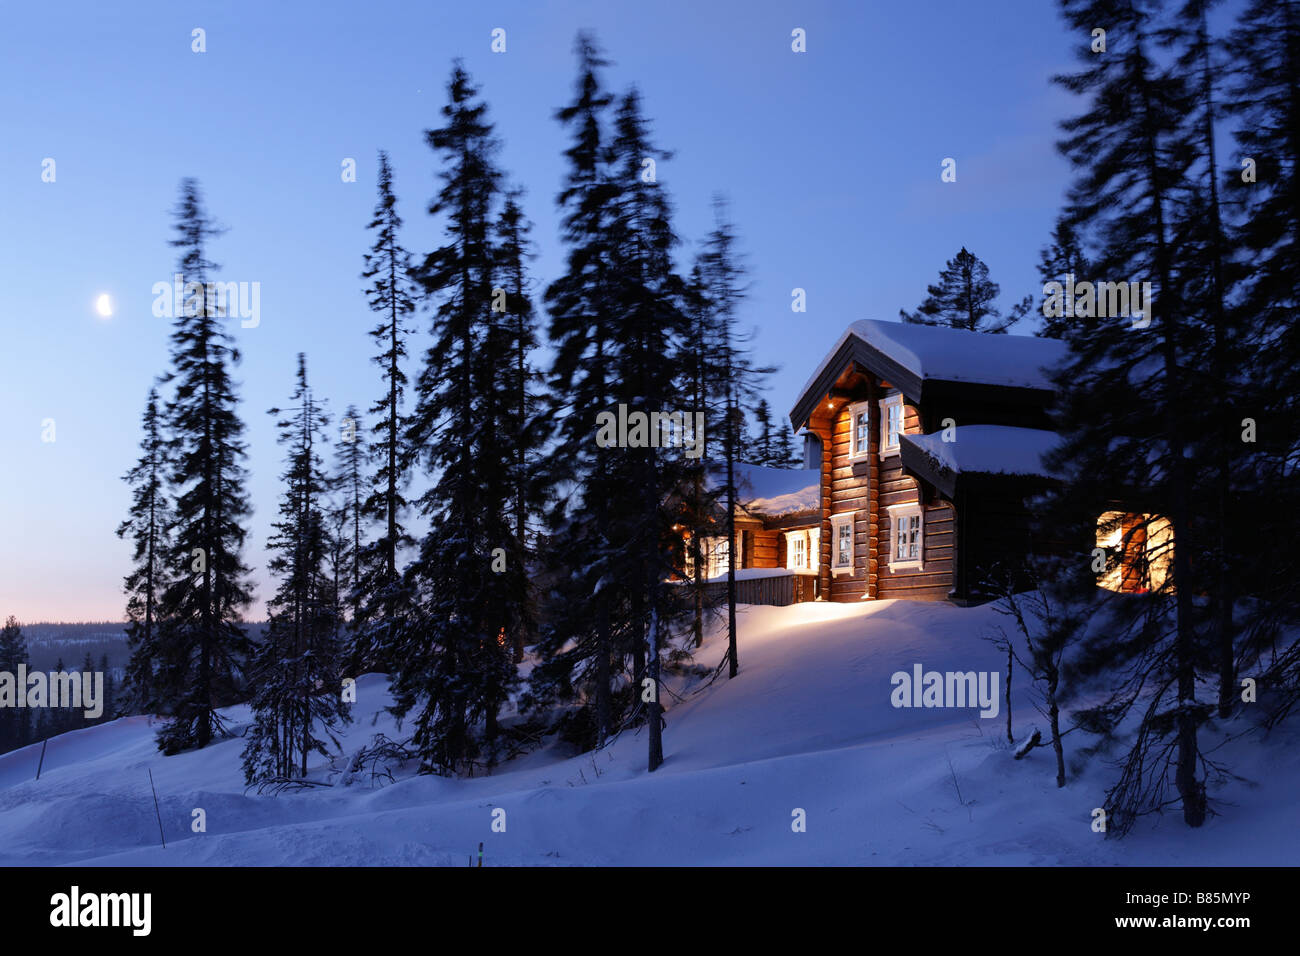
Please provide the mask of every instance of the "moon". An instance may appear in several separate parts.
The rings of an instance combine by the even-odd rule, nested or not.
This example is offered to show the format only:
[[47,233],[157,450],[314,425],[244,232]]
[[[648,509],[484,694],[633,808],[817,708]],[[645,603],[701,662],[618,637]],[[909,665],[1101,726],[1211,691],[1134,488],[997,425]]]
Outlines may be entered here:
[[106,318],[110,317],[113,313],[113,304],[109,295],[106,293],[99,295],[96,301],[95,306],[98,313],[101,317]]

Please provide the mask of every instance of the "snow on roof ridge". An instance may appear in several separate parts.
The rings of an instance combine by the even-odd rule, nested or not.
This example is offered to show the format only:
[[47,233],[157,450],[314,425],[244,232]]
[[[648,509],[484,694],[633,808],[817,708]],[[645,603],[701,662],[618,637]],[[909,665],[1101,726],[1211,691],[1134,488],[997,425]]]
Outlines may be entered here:
[[1052,389],[1052,382],[1042,370],[1055,364],[1065,353],[1065,344],[1057,340],[1033,336],[988,333],[883,320],[861,319],[850,324],[805,384],[799,394],[806,394],[848,338],[853,336],[879,350],[922,379],[952,381],[1004,386]]

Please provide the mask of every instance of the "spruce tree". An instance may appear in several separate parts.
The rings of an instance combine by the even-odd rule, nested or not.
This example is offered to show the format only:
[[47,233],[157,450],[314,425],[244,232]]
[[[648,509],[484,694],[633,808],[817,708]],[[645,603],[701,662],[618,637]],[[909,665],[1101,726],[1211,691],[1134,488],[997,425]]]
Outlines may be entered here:
[[337,500],[329,511],[334,519],[329,525],[332,538],[332,561],[341,573],[339,581],[339,600],[341,608],[346,607],[353,621],[357,619],[359,603],[364,593],[362,585],[365,554],[364,536],[366,492],[365,467],[368,453],[357,408],[349,405],[342,420],[334,450],[334,472],[330,484]]
[[[1073,226],[1067,217],[1061,215],[1056,222],[1049,243],[1040,251],[1039,276],[1045,288],[1051,282],[1084,281],[1089,279],[1089,264],[1083,253]],[[1061,339],[1065,337],[1066,327],[1071,317],[1050,315],[1042,317],[1043,323],[1034,333],[1042,337]]]
[[[718,365],[712,350],[717,316],[709,303],[701,261],[696,260],[684,290],[683,306],[688,329],[682,345],[684,390],[688,411],[695,422],[701,414],[706,422],[718,420]],[[718,521],[718,490],[710,472],[712,464],[707,453],[708,431],[706,427],[700,456],[687,464],[689,475],[681,507],[681,524],[688,537],[689,559],[685,562],[690,570],[688,585],[691,591],[693,609],[692,630],[694,647],[703,644],[705,610],[717,602],[708,586],[704,539],[715,534]]]
[[369,333],[379,351],[372,359],[381,369],[385,390],[368,411],[376,418],[369,447],[372,464],[376,467],[362,510],[354,512],[354,523],[366,518],[383,528],[379,538],[356,555],[361,576],[353,602],[355,607],[348,667],[357,674],[376,669],[389,671],[395,662],[382,656],[382,648],[393,646],[395,629],[409,609],[410,595],[402,583],[398,558],[400,550],[413,542],[401,523],[408,504],[403,495],[409,478],[411,455],[404,450],[402,407],[407,378],[401,364],[407,355],[405,341],[419,288],[411,272],[411,256],[398,240],[403,221],[398,213],[391,165],[387,154],[381,150],[377,205],[367,228],[375,232],[374,244],[366,255],[362,277],[371,281],[366,290],[369,307],[381,319]]
[[[1237,342],[1243,373],[1230,424],[1235,434],[1234,495],[1239,511],[1257,522],[1260,513],[1295,514],[1300,508],[1300,483],[1293,463],[1300,444],[1300,320],[1300,298],[1295,277],[1300,276],[1300,80],[1300,3],[1295,0],[1249,0],[1239,15],[1229,43],[1230,83],[1224,105],[1232,113],[1235,151],[1225,170],[1225,202],[1240,207],[1240,228],[1233,237],[1247,271],[1237,289],[1237,306],[1251,321],[1241,325]],[[1277,636],[1300,620],[1300,563],[1286,536],[1245,534],[1229,542],[1235,579],[1249,582],[1251,593],[1263,598],[1244,607],[1246,634],[1245,662],[1262,655],[1269,660],[1259,683],[1276,691],[1269,720],[1280,721],[1300,709],[1300,646],[1277,649]]]
[[154,675],[159,659],[157,607],[165,575],[164,558],[170,553],[167,532],[171,517],[167,493],[167,450],[155,387],[150,389],[142,422],[141,457],[123,479],[132,487],[132,503],[127,517],[117,529],[117,536],[132,538],[135,567],[126,577],[129,660],[126,669],[125,709],[129,713],[159,713],[166,705],[158,696]]
[[[666,158],[651,142],[635,90],[620,98],[612,118],[606,119],[612,100],[601,88],[597,72],[605,65],[589,36],[579,36],[579,85],[574,102],[557,115],[573,132],[566,183],[560,195],[568,267],[545,292],[555,357],[551,371],[557,451],[548,464],[555,496],[548,550],[561,564],[554,569],[541,645],[543,659],[534,672],[530,702],[540,705],[573,690],[590,731],[576,738],[585,746],[602,745],[614,727],[647,722],[650,770],[662,763],[660,668],[664,656],[690,656],[673,645],[675,628],[689,604],[685,593],[665,583],[674,573],[676,498],[689,476],[683,452],[601,439],[601,414],[667,412],[688,409],[681,344],[689,329],[682,309],[686,290],[673,268],[671,251],[676,243],[667,193],[643,161]],[[616,678],[627,688],[615,698],[610,686]]]
[[[662,162],[671,155],[653,146],[635,87],[620,98],[615,111],[610,159],[615,211],[611,232],[612,272],[616,279],[614,303],[616,321],[611,363],[616,383],[615,399],[632,409],[669,411],[683,407],[680,343],[687,330],[682,305],[685,285],[673,269],[672,252],[678,240],[672,228],[670,202],[663,184],[646,176],[645,159]],[[611,527],[624,555],[624,567],[617,569],[628,598],[633,686],[641,689],[648,732],[648,771],[654,771],[663,762],[660,672],[663,657],[671,650],[672,629],[681,616],[678,593],[663,586],[674,572],[672,514],[667,505],[688,473],[683,451],[667,452],[651,447],[617,449],[615,472],[623,477],[624,497],[616,501]],[[716,310],[722,283],[735,277],[715,265],[715,275],[705,278]],[[726,286],[729,293],[738,294],[735,285]]]
[[743,445],[744,409],[756,395],[761,377],[775,372],[773,367],[755,367],[744,349],[748,337],[739,333],[737,312],[744,294],[742,269],[736,258],[734,229],[722,200],[714,198],[715,226],[708,238],[700,262],[707,308],[713,313],[708,346],[716,373],[715,383],[723,432],[720,444],[725,468],[725,480],[721,497],[725,507],[725,529],[728,542],[727,591],[728,625],[728,677],[735,677],[738,672],[736,597],[737,546],[734,521],[737,502],[735,467]]
[[535,638],[536,625],[528,571],[534,557],[529,546],[530,514],[537,506],[541,491],[537,473],[543,430],[537,418],[540,400],[535,387],[540,377],[531,365],[530,354],[538,347],[534,313],[525,263],[532,254],[528,237],[531,227],[523,213],[519,191],[507,192],[496,226],[496,280],[485,368],[496,368],[495,388],[487,381],[497,424],[494,431],[504,485],[499,496],[509,500],[512,532],[502,574],[506,575],[518,611],[508,629],[516,663],[522,661],[524,646]]
[[510,551],[510,500],[497,470],[501,461],[499,407],[486,394],[503,370],[488,332],[498,326],[492,315],[495,268],[493,225],[500,175],[493,161],[497,147],[483,102],[459,62],[449,81],[444,127],[425,133],[430,146],[443,157],[442,188],[430,206],[431,215],[445,215],[447,242],[426,257],[418,275],[427,292],[438,300],[433,322],[433,340],[415,385],[416,405],[406,424],[405,446],[437,480],[417,503],[431,526],[405,576],[418,606],[397,634],[392,659],[399,663],[392,689],[399,717],[418,709],[413,740],[427,772],[469,771],[485,747],[494,748],[497,713],[516,678],[507,636],[518,617],[517,595],[506,576],[499,573],[500,549]]
[[[56,736],[76,729],[79,723],[80,715],[65,708],[57,707],[57,701],[49,701],[53,705],[48,707],[49,719],[45,729],[47,736]],[[66,672],[66,665],[61,655],[56,660],[53,671],[60,674]]]
[[[1053,532],[1069,540],[1094,540],[1098,519],[1118,494],[1137,499],[1129,509],[1169,519],[1176,542],[1166,579],[1148,595],[1109,604],[1108,627],[1098,628],[1077,664],[1080,674],[1106,673],[1114,690],[1105,703],[1082,710],[1079,720],[1100,735],[1101,747],[1125,746],[1119,779],[1108,792],[1105,806],[1115,832],[1126,833],[1140,815],[1160,808],[1170,781],[1178,794],[1186,824],[1200,827],[1206,816],[1205,778],[1210,766],[1198,747],[1198,730],[1209,714],[1196,697],[1197,663],[1202,657],[1193,605],[1192,555],[1199,550],[1198,530],[1190,520],[1194,481],[1185,380],[1188,349],[1179,267],[1182,251],[1171,222],[1194,155],[1186,136],[1187,88],[1175,71],[1153,60],[1156,23],[1145,10],[1125,0],[1062,0],[1066,21],[1083,37],[1102,21],[1107,24],[1107,53],[1080,52],[1083,70],[1057,79],[1070,92],[1091,98],[1088,111],[1063,123],[1062,150],[1078,170],[1066,215],[1097,247],[1090,257],[1098,280],[1151,282],[1154,298],[1142,320],[1078,308],[1066,330],[1069,357],[1055,375],[1058,392],[1057,426],[1063,438],[1054,462],[1068,477],[1049,519]],[[1093,594],[1097,582],[1084,555],[1056,585],[1080,597]],[[1140,728],[1130,735],[1124,719],[1141,700]]]
[[544,571],[549,584],[539,642],[540,661],[532,673],[524,704],[540,709],[559,702],[579,701],[581,705],[567,735],[582,747],[602,747],[629,710],[628,700],[613,697],[612,682],[624,667],[621,595],[610,583],[622,558],[608,535],[608,512],[623,493],[610,466],[617,450],[598,447],[594,439],[597,411],[615,407],[616,375],[611,366],[615,335],[613,251],[611,245],[615,187],[609,165],[608,113],[613,96],[602,88],[601,72],[607,65],[590,34],[579,34],[576,45],[579,67],[574,99],[554,115],[571,133],[566,178],[556,201],[562,214],[561,238],[566,247],[564,273],[549,284],[544,293],[553,358],[549,376],[549,419],[554,422],[552,451],[542,466],[550,493]]
[[117,684],[113,676],[113,672],[110,667],[107,654],[102,654],[99,664],[99,670],[104,674],[104,692],[103,721],[111,720],[118,717],[119,695]]
[[[93,687],[91,683],[95,669],[91,654],[87,650],[79,671],[84,688]],[[75,726],[82,727],[88,726],[97,721],[85,716],[83,711],[73,711],[72,716]],[[104,719],[102,714],[100,720]]]
[[1201,545],[1190,563],[1198,578],[1195,589],[1208,596],[1205,624],[1208,658],[1203,667],[1218,676],[1218,717],[1228,717],[1238,699],[1237,660],[1251,655],[1241,646],[1234,613],[1240,588],[1250,582],[1241,578],[1233,529],[1252,519],[1252,510],[1237,507],[1234,475],[1245,455],[1234,415],[1237,396],[1252,394],[1249,378],[1238,373],[1253,358],[1239,346],[1248,335],[1249,319],[1238,307],[1240,283],[1252,270],[1234,256],[1220,174],[1217,128],[1221,125],[1224,99],[1219,78],[1226,64],[1216,52],[1222,44],[1209,33],[1208,16],[1211,0],[1184,0],[1162,36],[1178,55],[1176,66],[1186,90],[1188,106],[1184,113],[1188,144],[1196,161],[1190,166],[1183,201],[1174,208],[1170,226],[1179,248],[1179,300],[1183,305],[1182,325],[1200,333],[1185,335],[1184,394],[1215,394],[1217,401],[1194,404],[1187,409],[1189,446],[1199,466],[1196,470],[1191,517],[1198,525],[1195,540]]
[[[247,782],[305,777],[309,753],[329,754],[321,736],[349,718],[342,701],[335,591],[326,568],[329,548],[326,509],[327,478],[317,448],[324,443],[328,419],[308,384],[305,355],[299,354],[296,385],[287,416],[279,421],[280,443],[288,447],[279,515],[269,547],[275,554],[268,566],[280,583],[268,607],[270,624],[251,665],[254,721],[243,751],[243,766]],[[269,414],[282,415],[281,409],[272,408]]]
[[[18,666],[30,663],[26,641],[20,625],[14,616],[10,614],[0,631],[0,672],[12,674],[17,681]],[[32,738],[33,729],[27,710],[16,708],[11,700],[6,706],[0,707],[0,754],[26,745]],[[25,693],[26,687],[17,687],[17,693]]]
[[165,410],[173,507],[165,565],[168,578],[159,599],[159,651],[155,669],[156,699],[172,701],[168,720],[158,733],[159,747],[165,754],[205,745],[226,731],[216,709],[234,702],[249,643],[239,617],[251,599],[241,555],[249,510],[245,489],[243,425],[237,413],[238,400],[231,371],[240,359],[224,327],[228,317],[209,279],[217,266],[206,257],[210,240],[220,232],[206,215],[196,181],[183,179],[172,244],[180,250],[177,269],[186,285],[195,284],[174,324],[171,339],[171,368],[163,381],[173,386]]
[[776,440],[770,408],[765,398],[760,398],[753,409],[754,427],[747,440],[749,460],[756,464],[768,466],[774,464]]
[[1004,320],[996,304],[1001,287],[990,279],[987,265],[963,246],[954,258],[949,260],[941,271],[938,283],[928,286],[927,296],[915,312],[899,311],[903,322],[1003,334],[1028,311],[1032,304],[1031,296],[1016,305]]

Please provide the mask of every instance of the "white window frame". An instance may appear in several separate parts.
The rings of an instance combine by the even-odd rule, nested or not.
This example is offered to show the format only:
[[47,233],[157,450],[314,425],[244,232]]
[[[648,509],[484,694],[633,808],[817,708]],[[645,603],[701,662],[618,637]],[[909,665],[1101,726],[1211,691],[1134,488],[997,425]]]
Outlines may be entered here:
[[[816,573],[819,569],[819,546],[820,528],[802,529],[785,532],[786,542],[786,568],[800,573]],[[796,541],[802,543],[804,549],[805,561],[804,566],[800,567],[795,564],[796,546]]]
[[[849,407],[850,423],[850,459],[858,459],[866,457],[869,453],[870,443],[870,421],[869,412],[870,402],[865,402],[852,403]],[[859,435],[857,425],[857,419],[860,412],[868,415],[868,421],[865,434],[866,444],[860,448],[858,444]]]
[[[832,540],[831,571],[833,577],[848,573],[851,577],[854,573],[855,527],[856,512],[850,511],[831,516],[832,530]],[[848,565],[839,564],[839,553],[840,529],[847,526],[849,530]]]
[[725,535],[708,537],[704,538],[704,559],[706,563],[706,578],[712,579],[726,574],[730,560],[730,543]]
[[[880,413],[880,455],[883,457],[900,454],[898,437],[905,433],[906,423],[906,411],[901,393],[882,399],[878,402]],[[892,444],[889,441],[889,411],[891,407],[899,407],[899,427]]]
[[[890,535],[889,566],[890,570],[923,569],[924,563],[925,532],[924,507],[918,502],[891,506],[887,508],[890,518]],[[897,558],[901,519],[913,516],[918,517],[917,538],[917,558]]]
[[[786,532],[786,566],[788,570],[799,571],[810,570],[807,566],[808,558],[808,541],[806,531],[801,530]],[[802,567],[796,563],[796,556],[798,552],[796,542],[803,545],[805,561]]]

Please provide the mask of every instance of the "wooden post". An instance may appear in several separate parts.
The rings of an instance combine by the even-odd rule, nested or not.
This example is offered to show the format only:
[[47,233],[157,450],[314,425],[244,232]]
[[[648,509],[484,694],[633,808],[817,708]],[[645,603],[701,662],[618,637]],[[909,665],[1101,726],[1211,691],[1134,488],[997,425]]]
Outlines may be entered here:
[[157,798],[156,791],[152,777],[151,768],[148,772],[154,799],[156,815],[159,827],[160,837],[164,850],[166,847],[165,840]]

